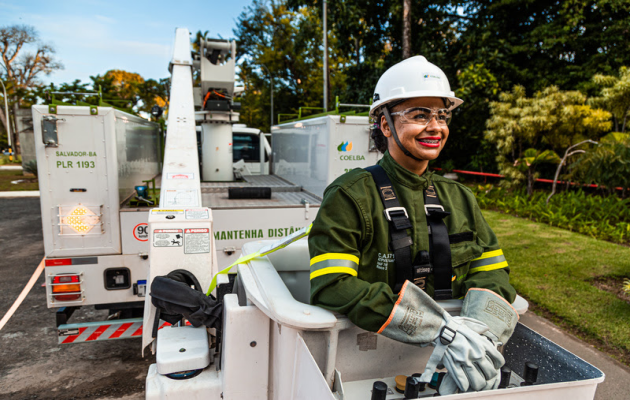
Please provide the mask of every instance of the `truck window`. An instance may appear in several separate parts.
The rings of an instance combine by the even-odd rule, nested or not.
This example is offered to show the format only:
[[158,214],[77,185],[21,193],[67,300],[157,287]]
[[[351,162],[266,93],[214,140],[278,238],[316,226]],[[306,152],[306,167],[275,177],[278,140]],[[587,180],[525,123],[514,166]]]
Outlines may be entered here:
[[[258,135],[241,133],[233,133],[233,161],[236,162],[242,159],[246,162],[260,162],[260,144]],[[265,162],[268,162],[268,155],[265,153]]]

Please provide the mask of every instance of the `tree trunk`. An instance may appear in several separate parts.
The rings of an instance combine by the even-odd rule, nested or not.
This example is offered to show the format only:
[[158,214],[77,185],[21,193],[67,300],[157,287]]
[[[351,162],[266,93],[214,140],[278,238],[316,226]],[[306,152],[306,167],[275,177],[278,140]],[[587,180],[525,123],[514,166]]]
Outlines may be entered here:
[[403,21],[402,44],[402,58],[405,59],[409,58],[411,55],[411,44],[410,46],[411,38],[411,34],[410,30],[411,24],[411,0],[403,0]]
[[530,198],[533,193],[534,177],[534,170],[531,166],[528,170],[528,177],[527,190],[527,194]]
[[7,128],[7,122],[4,111],[4,102],[0,102],[3,104],[0,104],[0,121],[4,127],[6,132]]
[[[18,146],[18,141],[17,122],[17,118],[19,107],[19,100],[16,99],[15,103],[13,105],[13,120],[11,133],[12,135],[12,142],[15,155],[21,154],[21,150],[19,144]],[[11,123],[11,118],[9,118],[9,123]]]

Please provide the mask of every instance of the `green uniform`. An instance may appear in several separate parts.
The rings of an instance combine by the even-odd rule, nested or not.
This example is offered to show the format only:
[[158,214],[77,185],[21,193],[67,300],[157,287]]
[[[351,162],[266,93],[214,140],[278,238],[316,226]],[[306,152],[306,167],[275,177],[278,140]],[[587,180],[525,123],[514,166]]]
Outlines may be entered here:
[[[395,284],[395,269],[394,254],[388,247],[390,241],[389,226],[383,213],[384,207],[371,174],[363,169],[355,169],[338,178],[326,189],[322,203],[309,235],[311,298],[311,304],[347,315],[354,324],[369,331],[377,331],[386,322],[399,296],[392,291]],[[456,182],[427,171],[420,177],[401,166],[386,152],[380,163],[392,182],[401,206],[405,207],[413,227],[408,233],[412,240],[412,260],[420,250],[429,250],[429,238],[424,203],[424,191],[432,181],[441,204],[451,215],[444,218],[449,234],[454,277],[452,284],[453,298],[462,298],[471,287],[490,289],[512,303],[517,295],[509,282],[509,270],[496,236],[486,222],[470,189]],[[433,297],[433,275],[429,275],[426,286],[427,293]]]

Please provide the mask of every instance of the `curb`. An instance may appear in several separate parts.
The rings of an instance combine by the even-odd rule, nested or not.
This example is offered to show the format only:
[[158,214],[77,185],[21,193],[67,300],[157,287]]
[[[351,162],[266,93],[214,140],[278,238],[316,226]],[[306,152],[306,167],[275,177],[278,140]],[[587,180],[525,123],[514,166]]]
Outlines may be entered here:
[[0,198],[17,197],[40,197],[40,192],[38,191],[2,191],[4,192],[0,192]]
[[16,166],[6,165],[1,165],[0,168],[0,170],[21,170],[23,169],[21,165]]

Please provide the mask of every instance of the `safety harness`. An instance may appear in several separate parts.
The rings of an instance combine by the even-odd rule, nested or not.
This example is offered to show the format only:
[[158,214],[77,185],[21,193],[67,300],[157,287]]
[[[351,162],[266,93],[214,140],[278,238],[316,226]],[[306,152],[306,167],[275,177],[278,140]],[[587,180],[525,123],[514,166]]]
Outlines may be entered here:
[[448,230],[443,219],[451,213],[446,211],[440,203],[432,181],[424,192],[425,203],[424,207],[427,218],[430,247],[428,252],[424,250],[419,251],[413,261],[411,249],[413,242],[407,231],[412,225],[406,209],[400,204],[394,190],[393,185],[386,172],[380,165],[374,165],[365,169],[372,174],[385,209],[384,214],[389,223],[391,240],[389,246],[395,257],[396,277],[394,292],[398,293],[407,279],[425,290],[426,279],[430,274],[434,273],[434,300],[445,300],[452,299],[452,290],[451,286],[452,270],[450,244]]

